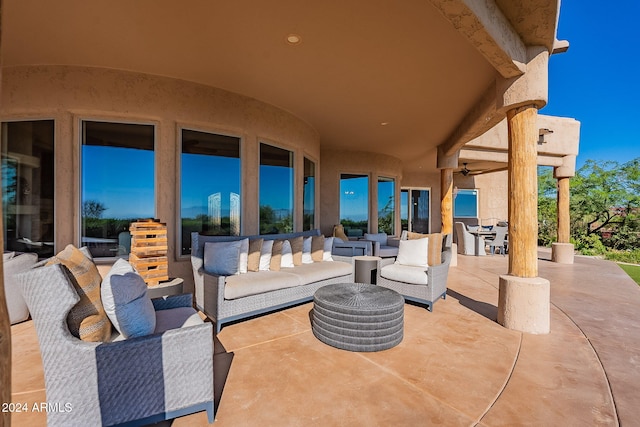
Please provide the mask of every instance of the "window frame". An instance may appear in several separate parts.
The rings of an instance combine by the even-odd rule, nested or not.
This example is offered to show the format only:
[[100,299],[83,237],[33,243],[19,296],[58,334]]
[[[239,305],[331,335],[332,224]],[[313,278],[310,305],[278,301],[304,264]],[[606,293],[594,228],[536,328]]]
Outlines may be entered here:
[[[414,191],[429,191],[429,201],[428,206],[429,210],[428,215],[429,219],[428,224],[428,233],[431,233],[432,227],[432,202],[433,192],[432,187],[417,187],[410,186],[406,187],[400,187],[400,199],[402,199],[402,192],[407,191],[408,195],[407,204],[407,231],[413,232],[413,211],[411,207],[412,193]],[[400,210],[400,226],[402,229],[402,212]],[[402,210],[402,204],[402,200],[400,200],[400,209]]]
[[393,182],[393,191],[392,216],[391,233],[386,233],[391,236],[395,236],[397,231],[397,223],[396,219],[397,215],[397,208],[399,205],[397,201],[397,185],[398,181],[396,177],[392,176],[378,175],[376,178],[376,190],[377,200],[375,201],[376,205],[377,221],[377,229],[379,233],[383,231],[380,230],[380,212],[379,208],[380,200],[380,182]]
[[[299,226],[297,226],[296,216],[297,212],[296,201],[297,187],[296,180],[298,169],[296,162],[298,156],[295,147],[290,147],[285,144],[279,143],[266,138],[257,138],[257,155],[258,159],[257,190],[257,220],[258,234],[263,234],[261,230],[261,220],[260,215],[262,182],[261,169],[262,165],[261,146],[262,144],[282,150],[287,151],[291,154],[290,165],[291,163],[291,205],[292,227],[291,232],[295,232]],[[288,233],[283,231],[277,234]]]
[[302,153],[302,209],[301,231],[307,231],[303,228],[305,227],[304,218],[305,213],[304,208],[304,189],[305,185],[304,181],[305,175],[305,160],[312,162],[314,166],[314,181],[313,192],[314,190],[313,199],[313,211],[314,217],[312,226],[311,230],[319,228],[318,214],[319,198],[319,190],[318,192],[319,184],[319,162],[315,157],[311,156],[306,153]]
[[[469,189],[465,188],[458,188],[455,192],[453,203],[453,218],[469,219],[473,218],[474,219],[478,219],[479,217],[480,204],[479,200],[480,196],[480,192],[478,188]],[[475,196],[475,216],[466,216],[456,215],[456,199],[460,192],[471,193]]]
[[[341,201],[342,195],[342,175],[353,175],[367,178],[367,208],[366,212],[367,216],[367,226],[363,233],[371,233],[372,201],[372,184],[373,180],[372,175],[369,171],[364,172],[356,171],[340,171],[338,174],[338,187],[337,191],[338,195],[338,223],[342,225],[342,205]],[[377,210],[377,199],[376,202],[375,200]],[[376,181],[375,180],[377,186],[377,179]]]

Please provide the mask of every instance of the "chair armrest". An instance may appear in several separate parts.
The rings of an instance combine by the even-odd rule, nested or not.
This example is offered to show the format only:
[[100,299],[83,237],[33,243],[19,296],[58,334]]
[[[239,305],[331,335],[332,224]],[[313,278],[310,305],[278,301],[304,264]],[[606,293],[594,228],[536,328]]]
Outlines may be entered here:
[[102,344],[96,348],[97,381],[102,424],[109,425],[121,423],[139,418],[141,414],[170,413],[200,402],[213,401],[213,334],[211,322],[200,325],[166,331],[162,334],[157,334],[110,343]]
[[344,256],[371,255],[372,255],[373,251],[372,242],[362,240],[360,241],[334,242],[332,249],[332,254]]
[[170,309],[180,307],[193,307],[193,298],[192,294],[188,293],[163,297],[161,297],[152,299],[155,311]]
[[387,239],[387,246],[399,247],[400,239],[400,238],[391,237]]

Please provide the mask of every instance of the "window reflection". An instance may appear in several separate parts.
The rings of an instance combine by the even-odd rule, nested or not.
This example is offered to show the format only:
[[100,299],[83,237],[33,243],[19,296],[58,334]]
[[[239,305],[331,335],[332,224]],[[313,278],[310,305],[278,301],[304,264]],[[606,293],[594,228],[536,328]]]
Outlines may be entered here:
[[456,193],[454,203],[454,217],[461,218],[478,218],[478,191],[474,189],[459,189]]
[[343,226],[348,237],[359,237],[368,232],[369,204],[369,178],[367,175],[347,174],[341,174],[340,183],[340,222]]
[[392,178],[378,177],[378,232],[383,232],[389,235],[393,235],[395,227],[395,180]]
[[288,233],[293,231],[293,207],[294,181],[293,152],[266,144],[260,143],[260,150],[260,219],[260,234],[267,234]]
[[191,232],[212,235],[241,235],[241,187],[240,138],[191,130],[182,129],[181,179],[181,231],[182,235],[181,255],[188,255],[191,251]]
[[315,228],[315,163],[304,157],[304,175],[303,198],[303,231],[310,230]]

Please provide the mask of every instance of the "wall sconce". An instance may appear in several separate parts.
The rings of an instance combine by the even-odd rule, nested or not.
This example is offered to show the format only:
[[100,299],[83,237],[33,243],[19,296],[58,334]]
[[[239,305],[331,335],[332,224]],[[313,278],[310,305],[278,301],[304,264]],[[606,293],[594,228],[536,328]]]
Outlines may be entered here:
[[553,130],[546,128],[540,128],[539,130],[539,134],[538,145],[541,145],[547,142],[547,141],[544,140],[544,136],[548,134],[550,134],[554,132]]

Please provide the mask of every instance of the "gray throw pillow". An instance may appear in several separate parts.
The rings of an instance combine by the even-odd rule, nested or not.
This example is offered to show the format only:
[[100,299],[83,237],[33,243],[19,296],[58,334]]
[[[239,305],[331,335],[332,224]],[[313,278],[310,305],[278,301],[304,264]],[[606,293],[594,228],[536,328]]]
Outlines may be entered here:
[[138,273],[130,272],[123,275],[112,275],[110,280],[115,306],[115,315],[119,328],[119,332],[126,338],[146,336],[153,333],[156,326],[156,320],[154,307],[152,302],[147,293],[147,286],[142,277]]
[[228,276],[238,274],[240,252],[241,246],[243,242],[240,240],[227,242],[206,242],[204,246],[204,270],[208,273],[220,276]]

